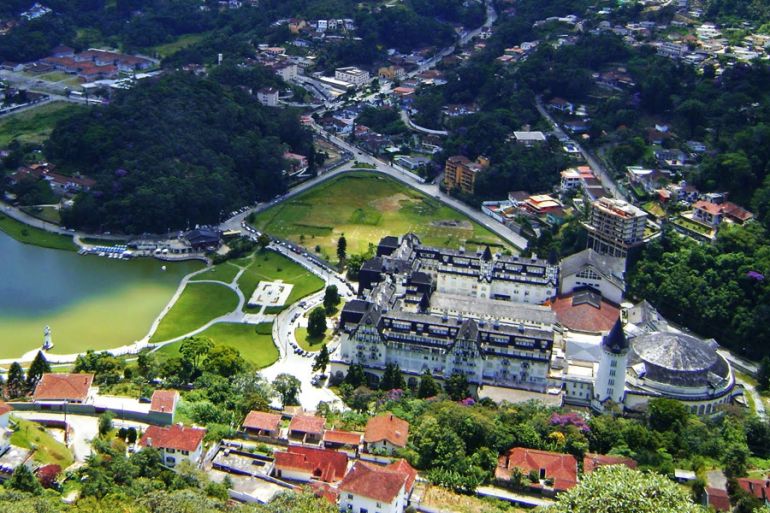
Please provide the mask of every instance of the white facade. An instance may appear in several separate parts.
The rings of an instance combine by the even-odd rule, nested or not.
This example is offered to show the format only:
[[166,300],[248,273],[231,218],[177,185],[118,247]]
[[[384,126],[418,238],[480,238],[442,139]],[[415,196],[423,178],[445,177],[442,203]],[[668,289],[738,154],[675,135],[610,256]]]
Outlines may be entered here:
[[167,448],[158,448],[163,460],[164,464],[170,467],[174,467],[185,460],[190,461],[193,465],[197,466],[200,462],[202,455],[202,443],[200,443],[194,452]]
[[298,75],[298,68],[296,64],[292,63],[282,63],[284,64],[277,65],[274,69],[275,73],[283,79],[283,80],[288,81],[295,79]]
[[354,494],[345,492],[341,492],[339,498],[339,508],[341,512],[362,513],[401,513],[405,512],[407,500],[404,488],[403,486],[398,494],[391,503],[384,503],[360,494]]
[[12,434],[12,430],[8,428],[10,413],[10,411],[8,411],[1,415],[0,416],[0,455],[6,452],[10,446],[10,439]]
[[257,93],[257,98],[259,102],[266,106],[273,107],[277,106],[278,104],[279,93],[277,89],[273,88],[262,88]]
[[357,87],[364,85],[370,81],[370,76],[368,72],[355,67],[345,67],[343,68],[339,68],[335,70],[335,79],[352,84]]

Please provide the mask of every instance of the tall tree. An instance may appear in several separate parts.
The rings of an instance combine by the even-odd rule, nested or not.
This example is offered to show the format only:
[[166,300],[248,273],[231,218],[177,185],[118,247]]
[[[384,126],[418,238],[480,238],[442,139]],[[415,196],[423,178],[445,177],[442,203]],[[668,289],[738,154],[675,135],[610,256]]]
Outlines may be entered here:
[[191,365],[195,374],[199,371],[202,362],[214,346],[213,342],[207,337],[188,337],[182,341],[180,348],[180,352],[183,358],[188,361]]
[[282,373],[277,376],[273,382],[273,389],[280,395],[283,406],[298,404],[298,395],[301,390],[301,384],[300,380],[291,374]]
[[346,257],[347,245],[346,239],[344,235],[339,237],[337,244],[337,255],[338,259],[341,263],[345,261]]
[[21,366],[18,362],[13,362],[9,368],[7,384],[7,393],[10,398],[16,398],[25,394],[26,390],[26,384],[23,370]]
[[51,372],[51,368],[42,351],[38,351],[33,361],[28,370],[26,380],[28,389],[33,391],[43,374]]
[[333,313],[334,309],[340,302],[340,298],[337,286],[335,285],[329,285],[325,290],[323,302],[324,308],[328,314]]
[[468,397],[468,388],[469,384],[465,374],[455,372],[447,379],[444,387],[447,394],[454,400],[460,400]]
[[329,353],[326,345],[323,345],[321,349],[315,358],[312,368],[313,372],[324,372],[329,363],[330,359]]
[[327,329],[326,322],[326,313],[323,307],[317,307],[311,311],[308,320],[308,325],[307,330],[309,338],[319,338],[323,337]]
[[764,391],[770,389],[770,357],[765,355],[759,363],[757,379],[758,383],[758,388]]
[[25,464],[21,464],[15,468],[13,473],[6,484],[6,487],[35,495],[40,495],[43,490],[42,486],[30,469]]
[[380,389],[386,391],[396,389],[405,389],[405,381],[399,366],[394,363],[388,363],[385,368],[380,384]]
[[419,398],[423,399],[436,396],[442,391],[439,385],[433,377],[429,369],[426,369],[422,374],[417,394]]
[[367,383],[367,379],[362,365],[358,364],[353,364],[349,366],[348,371],[344,380],[345,383],[348,384],[354,388]]

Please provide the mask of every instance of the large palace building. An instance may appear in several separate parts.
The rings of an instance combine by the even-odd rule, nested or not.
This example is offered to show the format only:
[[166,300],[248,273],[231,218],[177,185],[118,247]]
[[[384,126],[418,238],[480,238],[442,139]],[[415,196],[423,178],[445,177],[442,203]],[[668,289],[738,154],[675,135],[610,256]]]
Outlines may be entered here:
[[586,250],[565,259],[559,267],[541,259],[493,254],[488,247],[474,251],[442,249],[422,245],[414,234],[384,238],[379,243],[376,256],[363,264],[359,277],[359,297],[345,305],[340,318],[341,342],[331,355],[332,377],[340,380],[352,364],[362,365],[373,386],[377,384],[388,364],[397,364],[411,387],[427,370],[440,382],[460,372],[482,397],[513,400],[538,397],[552,404],[570,403],[603,411],[610,403],[628,410],[642,410],[651,397],[669,397],[683,401],[694,414],[709,414],[735,396],[735,380],[728,362],[716,352],[716,345],[674,330],[645,302],[633,307],[621,307],[625,260]]

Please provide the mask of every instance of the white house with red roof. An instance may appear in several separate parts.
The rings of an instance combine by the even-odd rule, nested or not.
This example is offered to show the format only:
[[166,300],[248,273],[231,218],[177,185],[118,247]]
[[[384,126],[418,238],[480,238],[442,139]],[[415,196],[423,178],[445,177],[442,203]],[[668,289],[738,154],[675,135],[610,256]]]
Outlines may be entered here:
[[514,469],[518,469],[525,480],[530,473],[534,473],[539,480],[531,484],[531,488],[551,493],[563,491],[570,489],[577,485],[577,461],[572,455],[532,449],[516,447],[501,455],[498,460],[498,465],[495,472],[495,477],[498,482],[506,483],[511,480]]
[[257,438],[267,438],[276,440],[280,437],[281,419],[281,415],[267,412],[255,411],[251,411],[246,417],[242,425],[244,431],[250,436]]
[[358,460],[338,486],[340,511],[382,513],[403,513],[408,505],[413,488],[418,473],[403,459],[383,467],[378,465]]
[[288,431],[289,438],[292,440],[310,444],[319,444],[322,438],[324,431],[325,419],[322,417],[300,414],[296,414],[292,419],[289,426]]
[[182,461],[187,460],[196,465],[200,463],[203,452],[203,440],[206,433],[206,429],[176,425],[172,425],[167,427],[149,426],[139,441],[141,447],[154,447],[160,452],[165,465],[173,467]]
[[367,424],[364,436],[364,450],[367,452],[383,452],[387,454],[393,454],[394,451],[406,447],[409,431],[409,423],[389,413],[369,419]]

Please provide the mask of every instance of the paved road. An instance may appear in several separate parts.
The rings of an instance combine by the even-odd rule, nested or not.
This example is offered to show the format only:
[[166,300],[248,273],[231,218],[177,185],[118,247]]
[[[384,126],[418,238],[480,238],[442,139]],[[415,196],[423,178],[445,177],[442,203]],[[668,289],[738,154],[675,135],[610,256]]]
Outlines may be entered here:
[[541,96],[536,96],[536,107],[540,114],[551,124],[554,134],[561,140],[570,140],[577,146],[583,157],[591,168],[594,173],[601,182],[603,186],[614,198],[621,199],[627,199],[624,194],[620,191],[611,175],[603,164],[598,161],[591,153],[586,150],[576,141],[570,138],[553,118],[549,112],[544,108]]

